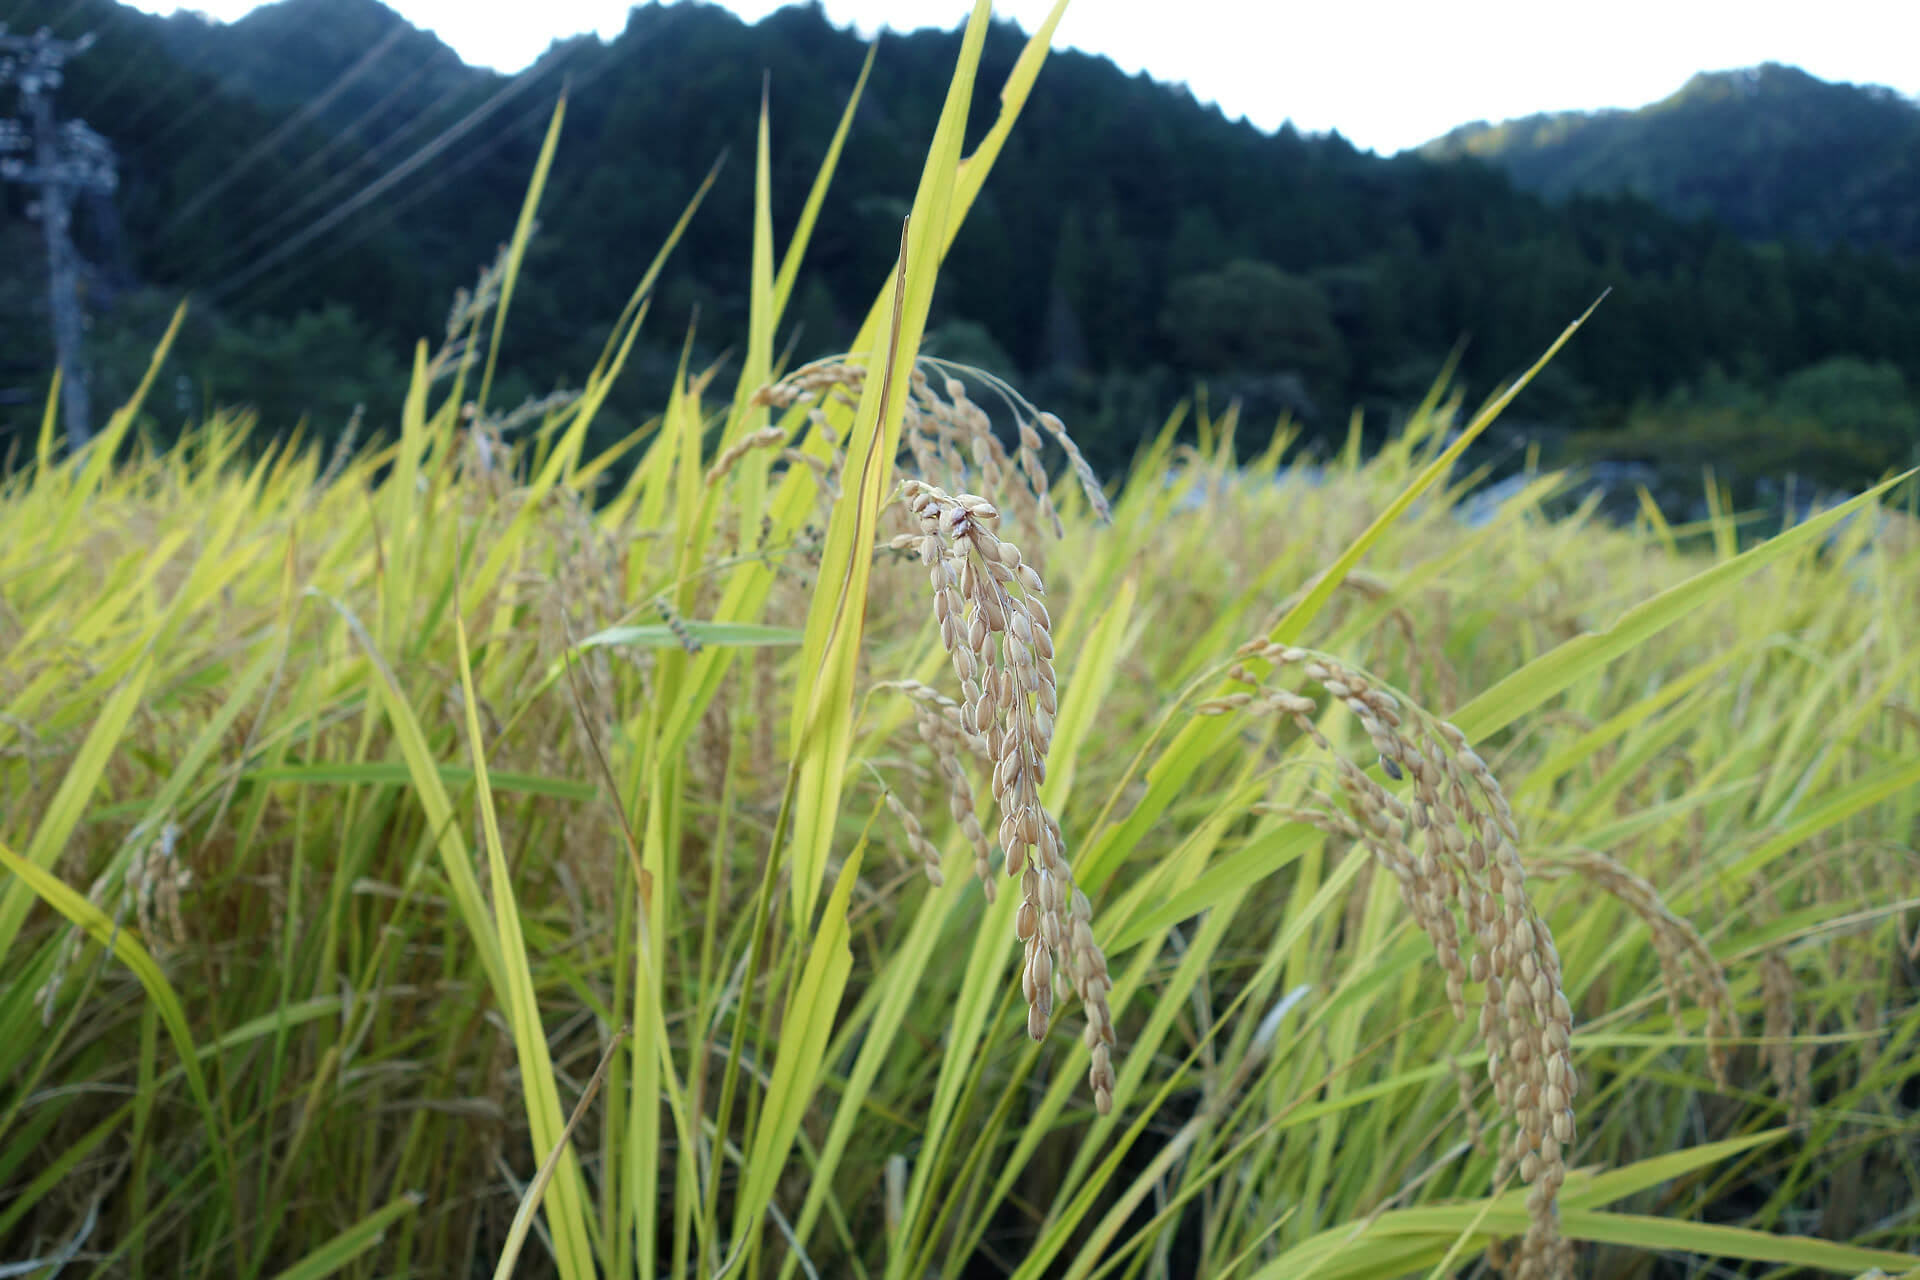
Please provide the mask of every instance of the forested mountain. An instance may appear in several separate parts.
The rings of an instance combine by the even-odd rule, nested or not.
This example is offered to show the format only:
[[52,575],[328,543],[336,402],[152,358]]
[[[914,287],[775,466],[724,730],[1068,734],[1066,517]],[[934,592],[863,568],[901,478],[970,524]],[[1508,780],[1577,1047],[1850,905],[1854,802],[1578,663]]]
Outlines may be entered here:
[[1577,193],[1632,193],[1683,217],[1712,216],[1750,240],[1779,240],[1888,249],[1906,256],[1920,255],[1920,105],[1884,87],[1824,82],[1794,67],[1770,63],[1760,67],[1696,75],[1673,95],[1638,110],[1544,113],[1492,125],[1483,122],[1462,126],[1420,149],[1428,157],[1476,156],[1503,169],[1522,187],[1556,200]]
[[[1285,409],[1331,438],[1358,404],[1378,428],[1425,387],[1464,339],[1460,378],[1475,397],[1517,372],[1605,289],[1611,297],[1511,419],[1631,445],[1631,456],[1665,457],[1685,430],[1644,428],[1652,415],[1734,414],[1743,436],[1734,459],[1848,480],[1906,460],[1920,436],[1910,388],[1920,384],[1920,263],[1844,243],[1749,246],[1729,224],[1675,217],[1632,195],[1542,200],[1487,165],[1361,153],[1336,135],[1268,134],[1102,59],[1062,50],[1051,57],[944,274],[930,344],[947,354],[991,366],[1073,419],[1104,465],[1118,464],[1176,401],[1204,381],[1215,405],[1237,396],[1263,424]],[[581,376],[656,248],[716,160],[727,160],[661,284],[641,347],[604,420],[610,432],[651,414],[695,315],[697,356],[716,358],[744,336],[755,124],[764,76],[771,95],[775,234],[790,228],[868,50],[812,7],[791,7],[753,26],[703,4],[637,6],[617,39],[562,42],[519,78],[473,69],[373,0],[282,0],[224,28],[193,17],[152,18],[106,0],[14,0],[15,31],[49,20],[100,38],[71,68],[61,113],[85,118],[121,151],[122,275],[99,274],[95,327],[100,382],[130,379],[177,296],[193,296],[194,317],[156,407],[165,430],[211,403],[249,401],[276,430],[309,413],[322,435],[338,431],[359,401],[381,422],[415,338],[435,336],[450,298],[509,234],[543,130],[563,83],[569,92],[565,131],[503,349],[508,395],[543,392]],[[885,275],[957,48],[958,34],[926,31],[884,39],[787,320],[800,357],[842,346]],[[48,357],[35,232],[14,189],[1,230],[0,397],[12,386],[16,427],[36,411]],[[984,131],[1023,36],[1005,25],[991,32],[971,128]],[[87,252],[102,262],[105,236],[83,219]]]

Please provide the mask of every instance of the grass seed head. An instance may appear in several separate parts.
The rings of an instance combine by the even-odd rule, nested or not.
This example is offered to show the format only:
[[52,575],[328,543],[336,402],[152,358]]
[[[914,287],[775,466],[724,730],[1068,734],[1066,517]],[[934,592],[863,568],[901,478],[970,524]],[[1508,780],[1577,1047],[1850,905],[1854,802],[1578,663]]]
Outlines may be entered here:
[[[1236,691],[1199,705],[1203,714],[1269,714],[1287,718],[1318,748],[1332,754],[1345,818],[1330,809],[1309,824],[1357,839],[1378,867],[1392,875],[1413,921],[1428,936],[1443,977],[1447,1003],[1456,1020],[1473,1026],[1467,988],[1482,987],[1476,1028],[1487,1046],[1489,1083],[1509,1125],[1500,1149],[1496,1182],[1514,1170],[1529,1187],[1529,1226],[1513,1262],[1516,1276],[1569,1275],[1572,1250],[1558,1228],[1557,1193],[1565,1178],[1565,1151],[1577,1137],[1572,1103],[1579,1086],[1570,1051],[1572,1016],[1550,930],[1529,896],[1512,810],[1491,771],[1457,728],[1425,713],[1360,670],[1327,655],[1258,640],[1242,647],[1230,676],[1252,691]],[[1351,711],[1388,776],[1409,785],[1405,797],[1391,791],[1333,745],[1313,719],[1319,705],[1312,697],[1265,683],[1249,660],[1296,672]]]
[[998,536],[999,509],[978,494],[951,494],[925,482],[909,480],[902,494],[920,529],[918,551],[929,574],[935,622],[966,697],[959,714],[959,730],[981,740],[986,747],[1007,873],[1021,882],[1015,934],[1023,944],[1022,988],[1028,1005],[1028,1034],[1043,1039],[1052,1013],[1054,974],[1064,975],[1086,1008],[1091,1061],[1089,1079],[1098,1109],[1104,1114],[1112,1105],[1111,1050],[1115,1040],[1108,1000],[1111,981],[1091,928],[1091,903],[1074,883],[1059,825],[1040,799],[1058,704],[1050,618],[1041,600],[1042,582],[1015,544]]

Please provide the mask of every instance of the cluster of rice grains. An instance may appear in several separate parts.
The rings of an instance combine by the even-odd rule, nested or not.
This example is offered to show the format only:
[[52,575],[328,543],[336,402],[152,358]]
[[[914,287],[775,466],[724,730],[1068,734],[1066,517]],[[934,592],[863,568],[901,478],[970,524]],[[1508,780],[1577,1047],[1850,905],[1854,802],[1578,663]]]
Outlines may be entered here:
[[[923,356],[913,369],[902,425],[902,443],[918,479],[954,492],[973,486],[998,500],[1024,527],[1051,529],[1057,537],[1064,532],[1040,455],[1048,439],[1060,448],[1094,516],[1105,522],[1111,513],[1096,476],[1057,416],[1040,411],[1005,382],[982,371]],[[803,366],[757,394],[757,401],[780,410],[803,407],[807,421],[835,449],[834,474],[840,467],[839,445],[824,407],[831,402],[850,409],[856,405],[865,382],[866,368],[841,356]],[[971,398],[957,372],[984,382],[1011,409],[1019,445],[1012,453],[999,441],[986,408]],[[771,447],[784,441],[785,429],[767,428],[749,447]],[[734,460],[725,457],[714,466],[721,471]]]
[[[1542,862],[1535,870],[1542,878],[1575,872],[1625,905],[1646,925],[1663,975],[1668,1012],[1675,1027],[1682,1025],[1682,1003],[1687,1000],[1704,1011],[1707,1066],[1711,1078],[1722,1091],[1728,1088],[1729,1038],[1737,1033],[1738,1020],[1726,973],[1692,923],[1672,912],[1651,883],[1604,854],[1591,850],[1577,850]],[[1768,1019],[1775,1017],[1774,1002],[1768,999]],[[1776,976],[1768,970],[1770,984]]]
[[[933,587],[935,620],[964,694],[957,730],[982,741],[992,768],[992,789],[1001,818],[998,833],[1009,876],[1019,876],[1022,894],[1014,931],[1024,946],[1023,990],[1028,1004],[1028,1033],[1042,1040],[1051,1019],[1056,971],[1069,981],[1087,1011],[1085,1038],[1091,1054],[1089,1081],[1100,1114],[1112,1106],[1114,1031],[1107,997],[1111,986],[1104,955],[1092,937],[1090,901],[1074,882],[1059,825],[1040,800],[1058,707],[1049,616],[1041,578],[1013,543],[998,537],[999,511],[985,499],[971,494],[953,495],[922,481],[908,480],[902,492],[920,531],[895,537],[894,548],[917,550]],[[987,870],[983,842],[975,839],[976,868]],[[962,772],[943,759],[943,770],[951,779]]]
[[[990,903],[996,899],[996,887],[990,871],[990,845],[978,816],[973,789],[964,761],[968,757],[990,764],[993,756],[985,738],[969,729],[967,718],[960,705],[931,687],[916,681],[893,681],[877,686],[906,693],[914,705],[919,736],[932,750],[947,789],[951,816],[972,849],[975,870]],[[891,789],[884,800],[908,834],[909,846],[922,860],[927,878],[937,887],[944,883],[939,851],[925,836],[919,820]]]
[[[1489,1079],[1501,1111],[1513,1122],[1511,1136],[1499,1147],[1496,1184],[1516,1171],[1529,1188],[1529,1226],[1509,1272],[1524,1279],[1571,1274],[1571,1246],[1559,1230],[1557,1195],[1565,1176],[1565,1152],[1576,1136],[1572,1102],[1578,1086],[1570,1051],[1572,1016],[1551,934],[1529,898],[1511,809],[1493,775],[1456,727],[1405,704],[1363,674],[1324,655],[1260,640],[1242,647],[1229,678],[1248,687],[1200,705],[1202,714],[1254,713],[1284,716],[1334,760],[1342,798],[1311,792],[1309,805],[1281,812],[1362,845],[1397,880],[1403,900],[1437,951],[1453,1016],[1467,1021],[1467,983],[1485,984],[1478,1025],[1487,1050]],[[1313,719],[1320,707],[1313,697],[1264,683],[1255,662],[1298,673],[1349,708],[1367,734],[1388,778],[1411,782],[1411,795],[1398,796],[1333,747]]]
[[[956,826],[967,841],[989,902],[995,897],[990,844],[967,772],[971,761],[989,767],[1007,873],[1022,884],[1015,933],[1025,948],[1022,979],[1031,1037],[1042,1040],[1051,1019],[1057,976],[1072,986],[1086,1010],[1090,1085],[1100,1114],[1112,1109],[1114,1033],[1108,998],[1112,980],[1091,929],[1091,903],[1073,881],[1059,824],[1040,802],[1058,699],[1049,617],[1040,574],[1012,542],[1000,539],[1001,511],[991,500],[962,491],[972,486],[996,497],[1023,528],[1065,533],[1041,456],[1048,439],[1061,449],[1090,511],[1103,522],[1111,517],[1108,503],[1090,467],[1056,415],[1040,412],[1003,381],[983,372],[923,357],[913,369],[901,429],[904,503],[888,507],[907,529],[887,543],[892,552],[918,556],[932,578],[935,617],[964,695],[959,703],[916,681],[885,682],[913,700],[919,736],[933,753]],[[844,357],[803,365],[755,397],[773,409],[800,413],[832,450],[836,474],[843,458],[826,409],[857,405],[867,371]],[[942,883],[939,851],[910,807],[889,790],[884,799],[933,884]],[[955,374],[963,372],[985,384],[1011,411],[1018,443],[1010,452],[994,432],[991,417]],[[710,484],[747,449],[779,447],[788,439],[787,427],[769,427],[715,462]]]
[[[116,931],[130,916],[147,948],[162,959],[189,942],[181,894],[195,879],[180,854],[181,826],[170,818],[151,839],[133,843],[125,869],[118,876],[120,903],[113,916]],[[70,928],[48,978],[35,993],[32,1003],[41,1010],[43,1026],[52,1026],[60,993],[66,978],[80,957],[86,934],[77,926]],[[110,902],[116,878],[111,864],[91,884],[86,898],[104,912]]]

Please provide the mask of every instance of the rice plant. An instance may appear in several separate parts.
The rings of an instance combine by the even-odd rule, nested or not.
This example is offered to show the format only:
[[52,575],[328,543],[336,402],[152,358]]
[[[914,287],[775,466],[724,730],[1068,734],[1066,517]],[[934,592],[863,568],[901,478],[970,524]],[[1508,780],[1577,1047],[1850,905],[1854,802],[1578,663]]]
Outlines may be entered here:
[[1699,529],[1562,510],[1557,474],[1468,519],[1465,453],[1532,374],[1472,413],[1441,385],[1381,451],[1304,466],[1287,431],[1259,440],[1232,414],[1162,423],[1124,477],[1094,477],[1063,424],[990,375],[919,358],[937,270],[1041,70],[1058,8],[1001,87],[999,117],[961,157],[988,7],[976,6],[891,276],[841,359],[786,370],[775,343],[839,144],[777,253],[762,107],[750,321],[735,375],[683,366],[657,419],[599,453],[587,433],[632,348],[669,240],[577,392],[505,411],[487,403],[515,284],[564,112],[557,112],[514,239],[414,369],[396,433],[332,455],[219,416],[166,453],[140,443],[137,396],[85,453],[62,457],[51,408],[33,463],[0,485],[0,1237],[9,1263],[111,1275],[1376,1277],[1457,1273],[1900,1272],[1915,1266],[1916,831],[1920,831],[1920,527],[1887,484],[1766,538],[1723,507]]

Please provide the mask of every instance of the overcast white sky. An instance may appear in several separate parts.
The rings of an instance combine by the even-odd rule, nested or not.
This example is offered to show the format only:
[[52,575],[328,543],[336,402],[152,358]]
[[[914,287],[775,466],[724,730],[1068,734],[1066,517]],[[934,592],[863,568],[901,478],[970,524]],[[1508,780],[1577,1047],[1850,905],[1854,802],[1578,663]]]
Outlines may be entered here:
[[[1386,152],[1412,146],[1469,120],[1501,120],[1535,111],[1641,105],[1676,90],[1692,73],[1776,61],[1794,63],[1823,78],[1886,84],[1912,97],[1920,92],[1920,0],[1613,0],[1606,4],[1505,0],[1309,0],[1297,4],[1276,0],[1074,0],[1055,42],[1109,56],[1123,69],[1189,85],[1197,96],[1269,130],[1288,118],[1307,131],[1337,129],[1359,145]],[[609,37],[624,28],[628,0],[385,0],[416,25],[433,30],[468,62],[510,72],[525,66],[554,39],[592,30]],[[864,31],[955,25],[968,13],[967,0],[824,0],[830,18]],[[228,21],[255,7],[254,0],[134,0],[154,13],[187,6]],[[1048,9],[1048,0],[998,0],[997,11],[1031,29]],[[726,6],[753,20],[779,7],[779,0],[725,0]]]

